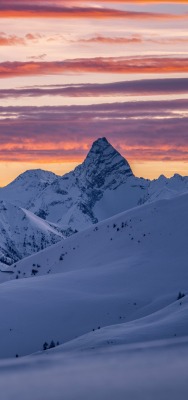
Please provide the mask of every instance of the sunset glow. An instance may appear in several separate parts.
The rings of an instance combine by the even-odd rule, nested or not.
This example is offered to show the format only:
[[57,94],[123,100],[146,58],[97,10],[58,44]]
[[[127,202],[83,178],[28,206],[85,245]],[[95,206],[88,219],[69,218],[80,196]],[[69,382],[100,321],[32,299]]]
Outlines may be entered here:
[[27,168],[42,168],[53,171],[60,175],[71,170],[84,159],[93,141],[99,137],[104,136],[128,159],[136,175],[151,178],[157,177],[162,173],[168,176],[178,173],[188,176],[188,0],[177,1],[123,0],[112,1],[106,0],[58,0],[54,1],[24,0],[0,0],[0,136],[1,186],[5,185]]

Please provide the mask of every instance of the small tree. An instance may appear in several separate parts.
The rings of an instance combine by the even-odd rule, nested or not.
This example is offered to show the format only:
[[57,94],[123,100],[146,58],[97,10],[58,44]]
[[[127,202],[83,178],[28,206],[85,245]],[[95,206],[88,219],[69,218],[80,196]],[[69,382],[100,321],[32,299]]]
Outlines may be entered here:
[[56,347],[55,346],[55,344],[53,340],[52,340],[50,344],[49,349]]
[[43,345],[43,350],[46,351],[49,347],[48,343],[46,341]]
[[177,300],[179,300],[183,298],[184,296],[185,298],[185,294],[183,293],[181,293],[181,290],[178,295]]
[[32,275],[35,276],[38,272],[38,270],[34,269],[32,269]]

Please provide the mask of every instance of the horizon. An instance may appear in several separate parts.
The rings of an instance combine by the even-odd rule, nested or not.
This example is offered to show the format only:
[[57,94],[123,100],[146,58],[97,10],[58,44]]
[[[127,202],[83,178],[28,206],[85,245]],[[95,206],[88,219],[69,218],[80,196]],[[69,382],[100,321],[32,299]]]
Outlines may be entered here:
[[0,35],[0,154],[1,170],[0,187],[8,184],[25,170],[41,168],[62,175],[72,170],[83,161],[93,141],[100,136],[105,136],[120,153],[130,162],[135,175],[154,180],[162,174],[169,177],[177,173],[183,176],[188,176],[188,34],[187,30],[188,16],[188,1],[124,0],[109,1],[95,0],[56,0],[58,1],[1,0],[0,9],[1,30]]
[[176,175],[187,177],[187,175],[181,175],[175,172],[175,173],[170,176],[166,176],[166,175],[162,173],[157,177],[152,179],[152,178],[145,177],[135,173],[134,169],[128,159],[121,154],[106,138],[107,137],[100,137],[95,140],[90,147],[83,160],[74,167],[74,168],[64,172],[63,174],[58,173],[60,174],[53,172],[55,171],[39,168],[31,168],[24,170],[18,175],[17,175],[9,182],[5,185],[4,186],[0,186],[0,188],[2,188],[8,185],[13,182],[21,175],[28,172],[29,171],[42,171],[52,173],[56,173],[54,174],[58,177],[61,177],[70,172],[73,172],[75,168],[83,163],[88,155],[94,143],[104,139],[108,142],[108,144],[114,148],[115,148],[116,151],[128,162],[135,177],[147,179],[152,181],[153,180],[160,178],[162,176],[164,176],[166,178],[171,178],[175,176]]

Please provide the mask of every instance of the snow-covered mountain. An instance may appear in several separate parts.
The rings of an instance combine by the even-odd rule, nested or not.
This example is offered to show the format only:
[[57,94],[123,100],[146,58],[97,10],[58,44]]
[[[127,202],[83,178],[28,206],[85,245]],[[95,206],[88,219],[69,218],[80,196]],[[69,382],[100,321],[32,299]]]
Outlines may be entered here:
[[73,171],[57,179],[37,196],[34,206],[31,206],[30,210],[41,217],[45,217],[49,220],[58,224],[65,229],[70,229],[73,233],[76,229],[79,231],[101,220],[116,214],[117,213],[133,207],[145,198],[148,185],[148,181],[134,177],[129,164],[113,147],[104,137],[94,142],[84,162]]
[[38,169],[35,170],[29,170],[18,176],[15,180],[5,187],[0,188],[0,200],[4,200],[12,203],[21,207],[28,208],[39,194],[58,177],[58,176],[51,172]]
[[73,171],[60,178],[51,172],[39,170],[30,170],[21,175],[13,182],[0,190],[0,263],[9,265],[60,240],[62,235],[69,236],[74,232],[79,231],[119,213],[145,203],[150,203],[160,199],[169,199],[182,193],[188,192],[188,178],[177,175],[169,179],[163,176],[153,181],[135,177],[128,162],[118,153],[104,137],[94,142],[84,162]]
[[41,219],[27,210],[20,208],[5,201],[0,201],[0,263],[9,265],[35,252],[37,252],[57,242],[62,239],[62,234],[55,229],[55,227],[51,226],[48,222]]
[[147,202],[151,202],[162,199],[169,199],[180,194],[183,194],[188,192],[188,177],[186,176],[182,176],[178,174],[174,174],[174,176],[170,178],[166,178],[163,174],[158,179],[151,181],[149,186]]
[[93,224],[110,217],[116,214],[144,203],[167,198],[171,198],[174,196],[188,191],[188,177],[182,177],[176,174],[173,178],[169,179],[162,176],[158,179],[153,181],[135,177],[128,162],[120,154],[104,137],[94,142],[83,164],[79,165],[74,171],[67,174],[62,177],[58,177],[54,182],[41,192],[35,200],[35,204],[29,208],[38,215],[58,224],[69,234],[75,230],[79,231]]
[[156,200],[172,198],[174,196],[188,192],[188,177],[182,177],[176,174],[173,178],[168,179],[162,176],[155,180],[151,181],[141,178],[135,177],[129,164],[111,144],[104,138],[100,138],[94,142],[84,162],[73,171],[61,177],[51,173],[39,170],[35,170],[27,171],[6,187],[0,189],[0,199],[7,199],[13,203],[30,210],[41,218],[46,219],[57,225],[66,236],[86,228],[98,222],[114,215],[142,204],[152,202]]

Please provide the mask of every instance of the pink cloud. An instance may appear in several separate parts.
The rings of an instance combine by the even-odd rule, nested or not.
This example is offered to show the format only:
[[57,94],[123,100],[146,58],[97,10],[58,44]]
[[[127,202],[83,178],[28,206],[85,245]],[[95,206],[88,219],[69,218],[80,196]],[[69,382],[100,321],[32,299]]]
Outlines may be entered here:
[[[8,113],[0,121],[0,151],[1,161],[6,160],[12,161],[47,162],[82,161],[93,140],[100,136],[105,136],[130,160],[157,160],[188,161],[188,135],[187,131],[188,117],[183,115],[188,105],[188,100],[174,101],[129,103],[96,105],[92,106],[48,107],[1,108],[0,112]],[[11,112],[15,117],[11,120]]]
[[[186,14],[184,15],[180,15],[167,13],[147,12],[142,12],[126,11],[116,8],[117,9],[112,8],[102,7],[88,6],[88,2],[84,2],[86,6],[83,6],[83,2],[81,2],[82,7],[78,1],[78,6],[71,5],[70,1],[57,1],[54,5],[54,2],[50,1],[29,1],[1,0],[0,7],[0,17],[11,18],[80,18],[117,18],[150,19],[178,19],[187,18]],[[115,3],[118,4],[117,0]]]
[[188,73],[188,58],[184,57],[141,57],[128,57],[106,58],[102,57],[98,58],[93,58],[73,59],[61,61],[43,62],[6,62],[0,63],[0,78],[9,78],[19,76],[50,75],[55,75],[67,73],[111,73],[127,74],[138,73],[180,73]]

